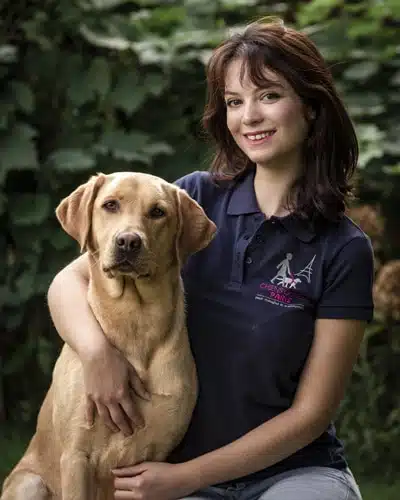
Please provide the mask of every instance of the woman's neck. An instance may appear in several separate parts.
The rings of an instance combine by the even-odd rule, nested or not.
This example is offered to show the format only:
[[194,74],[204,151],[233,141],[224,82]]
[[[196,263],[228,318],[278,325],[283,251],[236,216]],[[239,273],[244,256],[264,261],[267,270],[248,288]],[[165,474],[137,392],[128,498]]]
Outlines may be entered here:
[[290,190],[297,176],[290,170],[274,170],[263,167],[256,167],[256,171],[254,181],[254,186],[256,198],[261,211],[264,213],[267,218],[274,216],[286,216],[290,211],[287,206]]

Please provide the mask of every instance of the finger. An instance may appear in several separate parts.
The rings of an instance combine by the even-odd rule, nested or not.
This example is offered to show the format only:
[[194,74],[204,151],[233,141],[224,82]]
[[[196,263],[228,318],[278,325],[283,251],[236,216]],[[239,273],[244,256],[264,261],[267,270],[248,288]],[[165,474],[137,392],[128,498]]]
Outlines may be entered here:
[[132,491],[116,490],[114,492],[114,498],[117,499],[130,499],[135,500],[140,497],[136,495],[135,492]]
[[143,463],[132,466],[113,469],[112,468],[112,472],[115,476],[120,477],[130,477],[138,475],[142,473],[146,470],[147,470],[147,464],[148,463],[144,462]]
[[112,421],[122,433],[126,436],[130,436],[133,432],[132,428],[127,419],[124,412],[119,404],[113,404],[108,407]]
[[[140,428],[144,426],[144,421],[142,416],[139,411],[135,406],[134,401],[133,403],[132,397],[128,397],[121,401],[120,404],[122,408],[127,416],[133,423],[135,428]],[[131,395],[134,397],[133,393]]]
[[111,419],[109,411],[107,407],[99,403],[96,406],[100,417],[104,423],[110,430],[114,432],[118,432],[119,428],[115,425],[112,419]]
[[133,390],[136,394],[138,396],[146,400],[150,400],[151,396],[144,384],[137,374],[134,370],[130,370],[130,385]]
[[116,477],[114,480],[114,486],[115,490],[125,490],[132,491],[138,488],[139,487],[138,482],[136,477],[131,477],[127,476],[129,477]]
[[91,427],[94,425],[95,409],[95,404],[91,398],[87,396],[86,401],[86,418],[88,426]]

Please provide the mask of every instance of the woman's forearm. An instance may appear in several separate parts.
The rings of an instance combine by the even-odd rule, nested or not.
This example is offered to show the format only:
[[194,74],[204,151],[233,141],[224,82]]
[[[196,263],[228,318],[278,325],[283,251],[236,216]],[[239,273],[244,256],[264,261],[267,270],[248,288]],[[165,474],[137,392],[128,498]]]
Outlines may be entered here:
[[318,421],[315,414],[305,413],[291,408],[256,428],[237,440],[223,447],[192,460],[181,464],[181,472],[187,478],[194,491],[212,485],[236,479],[266,468],[282,460],[308,444],[322,434],[327,424],[325,418]]
[[88,267],[87,256],[83,255],[66,267],[56,275],[49,288],[48,295],[48,304],[51,316],[56,329],[62,338],[78,355],[82,359],[89,358],[95,354],[107,344],[107,340],[102,331],[88,303],[87,297],[88,287]]

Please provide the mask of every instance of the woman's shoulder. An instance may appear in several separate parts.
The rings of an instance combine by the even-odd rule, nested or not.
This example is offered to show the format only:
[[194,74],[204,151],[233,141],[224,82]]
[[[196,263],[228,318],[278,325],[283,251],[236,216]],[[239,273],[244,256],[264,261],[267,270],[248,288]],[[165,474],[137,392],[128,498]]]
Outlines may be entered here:
[[194,199],[201,205],[204,205],[206,202],[211,200],[221,194],[226,186],[216,182],[210,172],[206,171],[194,171],[182,177],[175,181],[175,184],[179,187],[183,189]]
[[366,233],[350,218],[344,214],[338,221],[329,223],[325,226],[325,230],[322,231],[323,238],[328,249],[327,256],[334,258],[340,255],[345,255],[351,260],[364,259],[369,262],[373,256],[373,251],[370,239]]

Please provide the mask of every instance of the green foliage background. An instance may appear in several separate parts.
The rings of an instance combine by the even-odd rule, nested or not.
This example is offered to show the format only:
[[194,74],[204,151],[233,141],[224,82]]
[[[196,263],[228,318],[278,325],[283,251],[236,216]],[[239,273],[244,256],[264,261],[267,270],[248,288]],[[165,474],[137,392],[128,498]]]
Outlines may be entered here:
[[[211,150],[201,135],[200,120],[205,97],[204,65],[213,46],[231,30],[261,16],[276,15],[309,33],[330,63],[340,90],[357,128],[361,146],[359,191],[361,201],[379,205],[386,220],[386,231],[378,256],[383,261],[400,256],[400,239],[396,233],[396,212],[399,201],[400,145],[400,92],[400,3],[396,0],[325,0],[268,2],[255,0],[67,0],[17,1],[5,0],[0,7],[0,253],[3,264],[0,268],[0,421],[17,427],[19,434],[31,431],[61,343],[50,322],[45,296],[52,277],[77,254],[77,245],[59,228],[53,213],[60,199],[96,171],[140,170],[152,172],[170,181],[192,170],[207,168]],[[350,462],[354,470],[392,480],[400,468],[400,384],[398,378],[400,335],[398,327],[377,321],[370,326],[352,382],[338,417],[339,432],[347,446]]]

